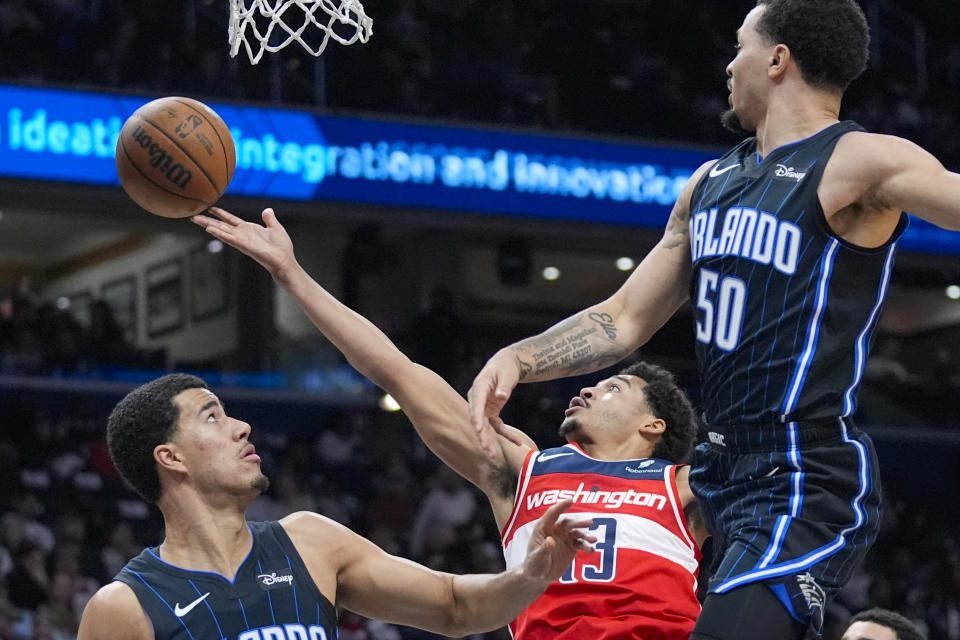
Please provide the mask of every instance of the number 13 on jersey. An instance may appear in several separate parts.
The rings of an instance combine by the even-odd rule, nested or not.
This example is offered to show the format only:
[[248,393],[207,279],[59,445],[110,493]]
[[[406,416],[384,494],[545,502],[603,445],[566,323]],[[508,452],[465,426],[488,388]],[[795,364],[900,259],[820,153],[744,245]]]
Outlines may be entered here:
[[722,276],[715,271],[700,268],[696,304],[697,309],[696,336],[697,340],[704,344],[714,343],[722,351],[732,351],[739,344],[744,316],[746,293],[746,283],[740,278],[733,276]]
[[575,560],[559,581],[564,584],[574,583],[581,580],[585,582],[611,582],[616,574],[616,541],[617,521],[613,518],[594,518],[590,531],[597,531],[598,541],[593,545],[597,553],[585,556],[585,561],[580,563]]

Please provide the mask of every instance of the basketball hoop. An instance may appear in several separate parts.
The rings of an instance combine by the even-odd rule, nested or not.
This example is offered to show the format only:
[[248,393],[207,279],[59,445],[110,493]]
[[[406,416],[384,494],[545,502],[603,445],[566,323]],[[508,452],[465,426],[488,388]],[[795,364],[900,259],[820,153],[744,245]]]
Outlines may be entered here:
[[313,56],[320,56],[330,39],[347,46],[357,41],[366,42],[372,34],[373,20],[366,15],[360,0],[230,0],[230,20],[228,33],[231,57],[236,57],[243,45],[252,64],[257,64],[265,51],[275,52],[296,41]]

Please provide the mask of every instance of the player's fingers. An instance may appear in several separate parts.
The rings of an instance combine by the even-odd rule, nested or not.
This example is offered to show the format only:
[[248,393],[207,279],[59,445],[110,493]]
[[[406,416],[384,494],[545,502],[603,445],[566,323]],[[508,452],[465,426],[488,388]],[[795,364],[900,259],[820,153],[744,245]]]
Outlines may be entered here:
[[486,454],[491,461],[497,462],[500,458],[500,453],[494,436],[489,428],[483,428],[475,433],[481,448]]
[[485,420],[485,416],[484,411],[486,399],[487,387],[485,383],[478,377],[468,391],[467,396],[471,422],[474,428],[478,433],[484,428]]
[[571,499],[566,499],[559,502],[550,507],[541,517],[541,522],[546,526],[552,526],[556,523],[560,515],[568,509],[573,503]]
[[191,218],[194,223],[200,225],[209,233],[218,239],[229,240],[235,237],[232,232],[234,228],[219,220],[205,216],[198,215]]
[[594,553],[596,550],[593,544],[596,542],[596,538],[591,540],[586,537],[582,537],[574,540],[574,546],[580,551],[587,553]]
[[244,220],[219,207],[210,207],[209,210],[211,212],[217,217],[227,223],[233,225],[243,224]]
[[571,515],[561,520],[564,526],[571,530],[578,530],[584,533],[593,526],[593,518],[576,518]]
[[279,223],[276,217],[275,211],[271,208],[265,208],[262,213],[261,216],[264,223],[268,228],[271,228],[279,226]]
[[507,428],[507,424],[498,416],[488,418],[489,423],[491,424],[495,432],[499,434],[515,445],[519,446],[523,446],[522,440],[511,430]]

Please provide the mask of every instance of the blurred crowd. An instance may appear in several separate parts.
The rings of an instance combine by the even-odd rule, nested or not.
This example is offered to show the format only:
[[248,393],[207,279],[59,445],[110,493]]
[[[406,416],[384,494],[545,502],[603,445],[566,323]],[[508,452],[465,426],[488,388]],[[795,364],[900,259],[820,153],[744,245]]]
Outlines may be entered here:
[[[346,47],[332,43],[320,59],[313,59],[294,44],[251,67],[245,57],[229,59],[227,43],[228,3],[224,0],[130,0],[121,4],[96,0],[8,0],[0,5],[0,79],[31,83],[85,85],[157,95],[183,94],[226,99],[265,101],[339,109],[631,136],[723,147],[732,140],[719,126],[718,115],[726,106],[725,67],[734,54],[735,32],[754,0],[713,3],[679,0],[669,3],[646,0],[602,0],[588,4],[550,0],[460,0],[396,0],[387,4],[368,0],[366,10],[374,19],[374,34],[368,43]],[[960,92],[960,45],[954,35],[960,24],[960,13],[953,3],[918,0],[906,8],[889,0],[861,0],[873,27],[874,44],[870,69],[848,92],[844,113],[872,130],[903,135],[927,147],[953,168],[960,167],[957,102]],[[295,28],[302,20],[294,9],[286,14]]]
[[65,297],[54,301],[42,301],[33,289],[29,277],[21,277],[13,287],[0,287],[0,374],[35,375],[48,375],[56,373],[77,373],[100,367],[141,367],[156,368],[165,366],[163,350],[144,350],[136,348],[126,337],[124,328],[117,322],[113,310],[103,299],[93,299],[81,306]]
[[[0,640],[64,640],[74,637],[83,607],[92,594],[145,546],[159,544],[163,535],[159,514],[123,486],[109,459],[104,439],[105,416],[117,398],[50,391],[25,392],[0,389],[0,476],[4,490],[0,495]],[[254,423],[253,438],[272,486],[250,506],[249,519],[276,519],[296,510],[311,509],[349,526],[392,553],[419,560],[435,568],[459,573],[501,570],[503,562],[495,524],[483,495],[438,462],[422,445],[402,414],[370,409],[300,409],[292,416],[289,409],[231,402],[235,414]],[[902,611],[925,627],[933,639],[960,640],[960,540],[954,514],[932,495],[928,501],[902,496],[910,478],[892,474],[884,480],[887,499],[881,536],[860,571],[837,600],[828,618],[841,624],[851,614],[874,605]],[[428,640],[436,637],[420,631],[386,625],[344,613],[339,637],[350,640]],[[551,407],[541,403],[539,412],[532,408],[533,422],[547,423]],[[506,640],[509,636],[502,630],[476,638]],[[701,583],[710,575],[708,545]]]

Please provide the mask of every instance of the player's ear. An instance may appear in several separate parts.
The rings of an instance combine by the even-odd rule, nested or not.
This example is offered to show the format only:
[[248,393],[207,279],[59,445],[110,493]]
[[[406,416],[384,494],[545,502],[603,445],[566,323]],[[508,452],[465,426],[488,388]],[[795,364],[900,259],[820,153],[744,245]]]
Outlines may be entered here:
[[783,76],[792,57],[790,49],[785,44],[777,44],[769,58],[768,75],[774,79],[778,79]]
[[158,445],[154,450],[153,455],[154,460],[160,469],[166,469],[170,471],[184,471],[185,467],[179,449],[172,441]]
[[660,418],[653,418],[652,420],[641,426],[641,431],[648,435],[660,435],[664,433],[666,429],[666,424],[664,420]]

